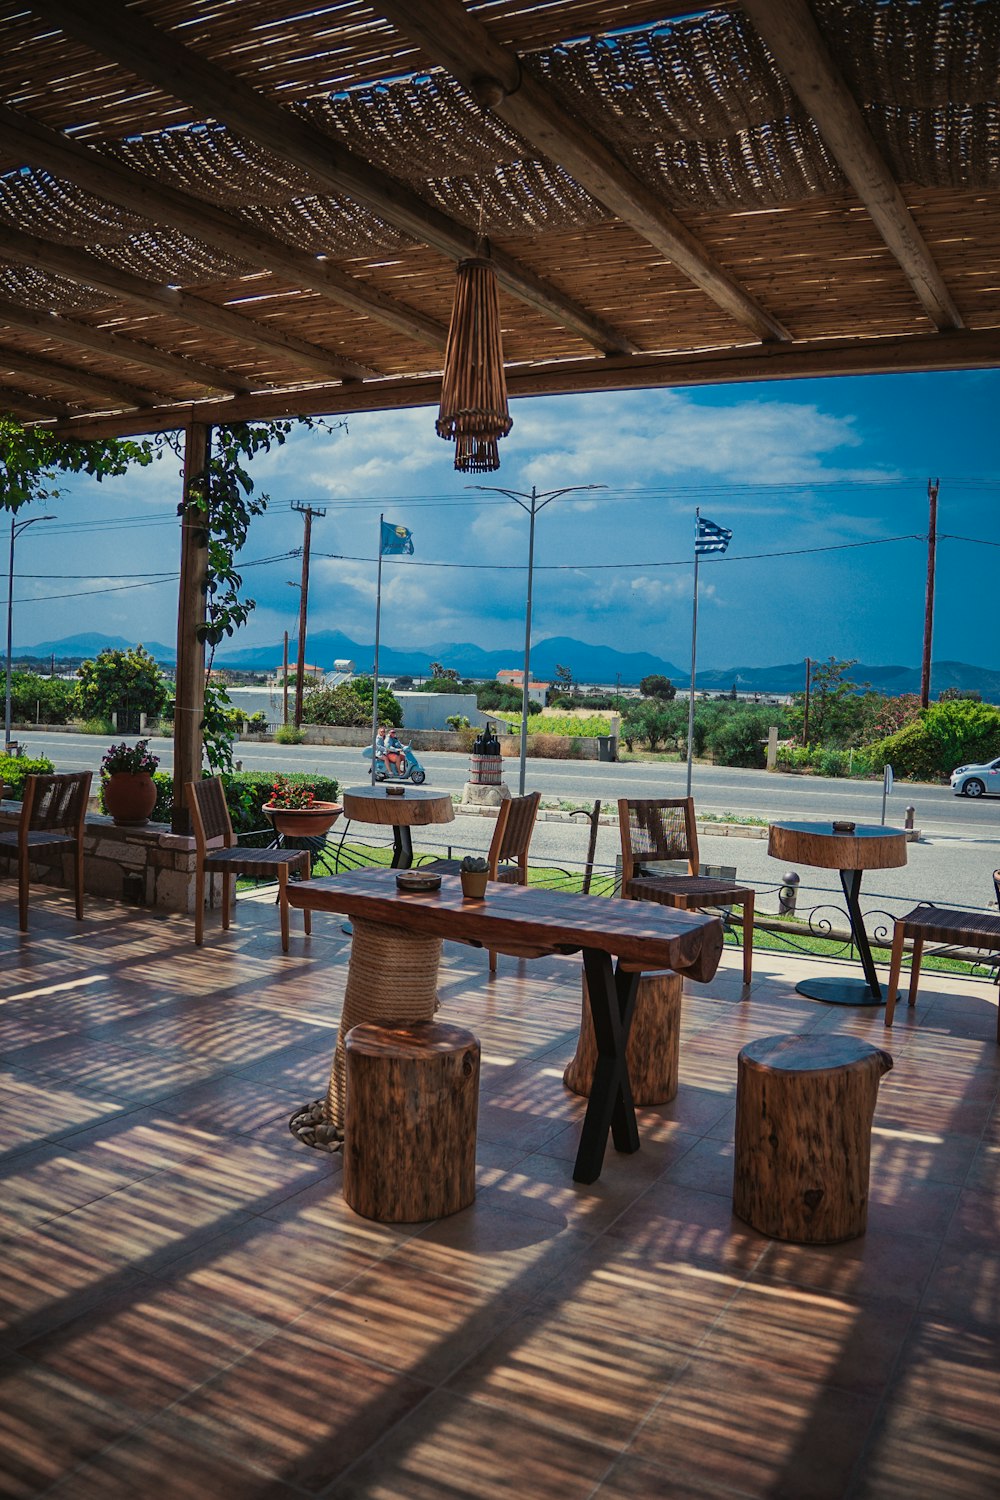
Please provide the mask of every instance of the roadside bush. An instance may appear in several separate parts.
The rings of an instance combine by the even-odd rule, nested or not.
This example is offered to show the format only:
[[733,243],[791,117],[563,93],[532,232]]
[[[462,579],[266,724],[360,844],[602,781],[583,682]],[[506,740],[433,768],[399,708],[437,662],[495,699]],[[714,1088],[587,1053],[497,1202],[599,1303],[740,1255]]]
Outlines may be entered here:
[[77,722],[75,726],[82,733],[106,738],[112,736],[117,732],[110,720],[97,717]]
[[153,717],[158,716],[169,696],[158,663],[140,646],[127,650],[109,649],[102,651],[93,659],[83,661],[77,672],[76,700],[80,716],[86,719],[97,717],[109,719],[118,715],[117,733],[139,733],[141,713]]
[[75,685],[60,678],[45,677],[26,671],[13,671],[11,675],[11,712],[13,721],[24,723],[67,724],[75,711]]
[[55,770],[54,763],[46,757],[35,758],[12,756],[0,753],[0,780],[11,789],[11,797],[16,800],[22,799],[24,782],[29,775],[49,774]]
[[931,705],[920,720],[869,747],[867,753],[872,770],[879,774],[887,763],[892,765],[895,775],[903,778],[934,781],[946,779],[959,764],[985,762],[1000,753],[1000,708],[968,700],[956,700]]
[[[578,718],[568,715],[530,715],[528,721],[528,734],[557,735],[575,738],[591,738],[609,735],[610,725],[607,718],[598,716],[583,718]],[[505,716],[510,725],[510,732],[517,736],[520,732],[521,716],[519,715]]]
[[277,743],[284,745],[302,744],[305,740],[305,734],[301,728],[297,728],[292,724],[278,726],[274,738]]
[[763,769],[766,765],[766,741],[773,716],[767,710],[744,708],[727,714],[717,719],[706,736],[706,742],[716,764],[720,766]]
[[686,733],[686,710],[658,699],[630,700],[623,717],[621,733],[630,752],[639,743],[645,744],[652,753],[661,748],[678,749],[680,742],[680,737]]
[[[528,743],[528,753],[534,758],[559,759],[570,759],[583,758],[582,736],[577,736],[567,746],[562,734],[533,733]],[[529,719],[529,735],[531,733]]]

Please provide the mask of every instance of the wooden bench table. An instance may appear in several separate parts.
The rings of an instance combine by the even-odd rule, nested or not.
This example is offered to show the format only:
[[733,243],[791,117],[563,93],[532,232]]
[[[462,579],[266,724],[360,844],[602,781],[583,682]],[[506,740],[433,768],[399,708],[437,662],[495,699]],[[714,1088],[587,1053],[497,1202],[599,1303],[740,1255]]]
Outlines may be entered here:
[[[432,1015],[441,940],[452,940],[526,958],[582,952],[598,1050],[596,1066],[573,1175],[576,1181],[590,1183],[600,1176],[609,1130],[617,1150],[628,1153],[638,1150],[639,1142],[625,1053],[641,970],[671,969],[702,982],[713,978],[725,940],[721,920],[644,903],[563,893],[491,882],[484,900],[465,900],[458,877],[443,875],[440,890],[425,893],[399,891],[393,870],[368,869],[315,880],[289,888],[289,905],[350,916],[355,927],[347,986],[327,1104],[327,1119],[343,1126],[343,1039],[354,1024],[364,1021],[420,1020],[420,1016],[399,1016],[398,1006],[406,1001],[405,978],[409,948],[419,955],[421,994]],[[372,997],[382,970],[391,976],[378,1000],[379,1015],[372,1015]],[[375,941],[381,945],[377,964],[369,950]],[[356,1012],[357,997],[365,999],[367,1013]]]

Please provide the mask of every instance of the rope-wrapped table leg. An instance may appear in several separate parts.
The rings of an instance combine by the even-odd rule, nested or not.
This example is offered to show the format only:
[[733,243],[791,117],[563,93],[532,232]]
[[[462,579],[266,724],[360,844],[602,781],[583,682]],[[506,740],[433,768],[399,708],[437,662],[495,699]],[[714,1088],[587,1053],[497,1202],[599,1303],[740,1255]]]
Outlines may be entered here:
[[343,1040],[355,1025],[366,1023],[407,1025],[433,1019],[437,1005],[437,985],[442,940],[357,918],[352,920],[353,938],[343,1007],[324,1110],[325,1120],[342,1132],[344,1120],[346,1062]]

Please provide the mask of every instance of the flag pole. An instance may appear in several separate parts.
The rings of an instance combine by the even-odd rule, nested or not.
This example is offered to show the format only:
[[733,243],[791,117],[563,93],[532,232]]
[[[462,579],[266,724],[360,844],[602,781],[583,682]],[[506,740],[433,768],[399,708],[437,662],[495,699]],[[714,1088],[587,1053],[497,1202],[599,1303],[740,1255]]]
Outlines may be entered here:
[[694,722],[696,659],[699,554],[697,544],[700,507],[696,507],[692,628],[691,664],[688,713],[687,748],[687,766],[686,795],[690,798],[692,793],[693,736]]
[[372,753],[370,773],[373,787],[375,783],[375,750],[378,726],[378,699],[381,590],[382,568],[382,551],[384,512],[379,518],[377,557],[378,556],[377,575],[376,614],[373,670],[373,696],[371,749]]

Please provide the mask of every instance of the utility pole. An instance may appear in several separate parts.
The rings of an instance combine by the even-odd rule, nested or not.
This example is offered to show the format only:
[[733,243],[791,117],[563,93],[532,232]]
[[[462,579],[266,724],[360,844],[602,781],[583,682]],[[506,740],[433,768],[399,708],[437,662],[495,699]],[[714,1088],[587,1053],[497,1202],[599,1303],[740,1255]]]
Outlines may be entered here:
[[806,671],[803,722],[803,746],[807,747],[809,743],[808,733],[809,729],[810,685],[811,660],[807,657],[804,662]]
[[282,682],[283,686],[283,725],[288,726],[288,646],[289,640],[288,631],[284,630]]
[[291,508],[304,515],[304,540],[303,544],[298,643],[298,655],[295,698],[294,721],[297,730],[301,725],[303,705],[306,629],[312,517],[325,517],[326,510],[292,502]]
[[928,481],[929,517],[927,541],[927,571],[920,700],[922,708],[928,708],[931,682],[931,666],[937,532],[937,505],[940,480],[936,478]]

